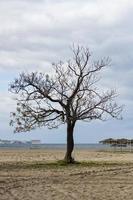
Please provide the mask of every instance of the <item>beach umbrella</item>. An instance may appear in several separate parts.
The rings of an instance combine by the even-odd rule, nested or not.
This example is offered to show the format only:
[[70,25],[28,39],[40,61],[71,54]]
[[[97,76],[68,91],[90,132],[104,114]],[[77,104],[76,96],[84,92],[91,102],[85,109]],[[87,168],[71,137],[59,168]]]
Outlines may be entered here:
[[112,138],[107,138],[109,139],[105,139],[101,141],[100,142],[100,143],[105,144],[114,144],[116,140],[115,140]]

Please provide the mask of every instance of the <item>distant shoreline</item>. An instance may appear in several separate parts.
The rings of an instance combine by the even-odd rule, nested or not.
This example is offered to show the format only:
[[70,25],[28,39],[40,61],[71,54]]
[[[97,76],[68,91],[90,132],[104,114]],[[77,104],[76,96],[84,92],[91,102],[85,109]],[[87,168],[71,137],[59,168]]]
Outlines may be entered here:
[[[32,149],[47,150],[66,150],[66,144],[36,144],[32,145],[22,144],[17,145],[13,144],[0,144],[0,150],[9,149],[21,149],[28,150]],[[101,144],[97,144],[99,143],[95,144],[75,144],[74,150],[78,149],[81,150],[90,150],[88,151],[92,150],[96,151],[96,150],[100,151],[98,150],[106,150],[110,147],[109,146]]]
[[[65,150],[66,148],[66,144],[0,144],[0,149],[41,149],[39,150],[44,149],[49,150],[49,149],[53,150],[51,149],[56,150],[54,149]],[[96,151],[95,150],[99,151],[114,150],[112,151],[117,150],[130,151],[131,149],[130,147],[126,147],[125,149],[125,147],[121,148],[117,147],[117,148],[113,147],[109,147],[111,146],[106,144],[93,143],[95,144],[92,143],[88,144],[75,144],[75,145],[74,149],[77,150],[75,149],[84,150],[92,150]],[[133,149],[132,150],[133,152]]]

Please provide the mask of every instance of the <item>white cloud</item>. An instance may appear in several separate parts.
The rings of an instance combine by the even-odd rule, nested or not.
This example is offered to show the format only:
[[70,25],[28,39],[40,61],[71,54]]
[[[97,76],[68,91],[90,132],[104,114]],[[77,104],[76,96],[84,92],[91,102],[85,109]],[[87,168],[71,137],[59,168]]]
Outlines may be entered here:
[[110,1],[104,0],[82,0],[84,1],[76,0],[69,1],[59,0],[27,0],[7,0],[3,1],[0,1],[0,25],[1,23],[0,32],[0,71],[2,79],[0,82],[0,99],[1,103],[0,105],[1,117],[4,116],[8,117],[8,109],[12,110],[13,103],[7,91],[8,84],[8,80],[14,79],[17,73],[21,71],[29,71],[33,70],[50,71],[51,63],[60,60],[66,60],[71,57],[71,53],[69,50],[69,46],[73,43],[82,44],[89,47],[93,53],[94,57],[99,58],[105,56],[110,56],[112,59],[112,67],[103,73],[103,81],[104,87],[117,86],[121,98],[121,102],[128,104],[128,112],[132,113],[132,107],[131,102],[133,98],[131,90],[133,84],[132,75],[132,65],[133,55],[132,51],[133,41],[133,30],[132,21],[133,15],[132,11],[133,7],[133,2],[130,0],[114,0]]

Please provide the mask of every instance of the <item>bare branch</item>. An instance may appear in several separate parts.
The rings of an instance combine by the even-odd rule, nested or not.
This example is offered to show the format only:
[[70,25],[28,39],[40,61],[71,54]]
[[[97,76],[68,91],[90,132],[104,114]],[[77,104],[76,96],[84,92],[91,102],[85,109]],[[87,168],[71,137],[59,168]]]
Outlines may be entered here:
[[11,83],[9,90],[14,93],[18,95],[16,112],[12,113],[11,124],[16,125],[16,131],[28,131],[35,128],[44,126],[48,126],[49,128],[58,127],[60,124],[65,123],[72,125],[75,125],[76,121],[80,120],[87,121],[96,120],[94,119],[105,120],[107,115],[116,118],[120,118],[120,114],[123,108],[122,106],[118,106],[115,102],[116,94],[115,90],[106,91],[101,93],[98,88],[97,83],[100,79],[99,78],[100,71],[104,68],[110,65],[110,58],[104,58],[98,61],[92,62],[91,54],[88,48],[78,46],[76,47],[73,45],[72,51],[73,55],[73,59],[68,61],[65,63],[61,61],[56,64],[54,62],[53,66],[55,73],[51,76],[46,74],[35,72],[29,74],[21,73],[19,78],[15,79],[13,83]]

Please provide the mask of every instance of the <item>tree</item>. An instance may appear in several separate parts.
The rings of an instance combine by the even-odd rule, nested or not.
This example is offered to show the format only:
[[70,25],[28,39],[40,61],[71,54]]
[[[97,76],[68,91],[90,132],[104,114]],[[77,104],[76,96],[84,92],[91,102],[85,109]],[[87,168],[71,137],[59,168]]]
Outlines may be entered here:
[[122,106],[118,106],[114,101],[116,94],[116,90],[109,90],[105,92],[100,93],[98,89],[97,82],[100,80],[98,75],[101,70],[106,67],[110,64],[109,58],[104,58],[99,61],[92,62],[90,52],[88,48],[78,46],[72,48],[73,58],[65,63],[61,62],[53,65],[54,72],[50,75],[36,72],[28,73],[21,73],[19,78],[15,79],[13,83],[11,83],[9,88],[12,93],[18,94],[16,112],[12,113],[11,125],[15,125],[15,132],[24,132],[29,131],[38,127],[46,126],[49,128],[53,128],[57,127],[62,124],[67,124],[67,148],[66,152],[65,159],[68,163],[74,162],[74,158],[72,156],[74,145],[74,140],[73,135],[76,122],[81,121],[89,122],[97,119],[101,120],[105,120],[108,115],[115,118],[119,118],[120,114],[122,110]]

